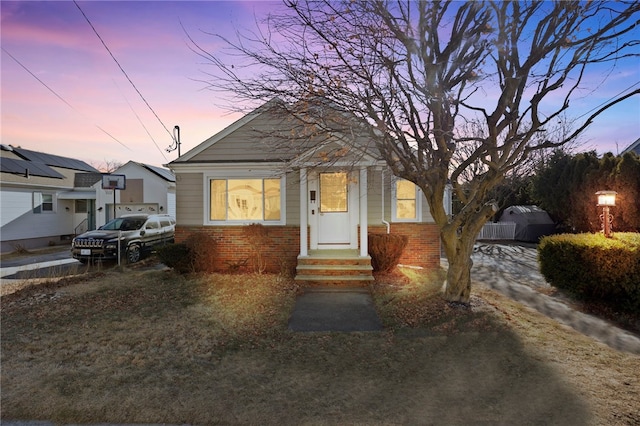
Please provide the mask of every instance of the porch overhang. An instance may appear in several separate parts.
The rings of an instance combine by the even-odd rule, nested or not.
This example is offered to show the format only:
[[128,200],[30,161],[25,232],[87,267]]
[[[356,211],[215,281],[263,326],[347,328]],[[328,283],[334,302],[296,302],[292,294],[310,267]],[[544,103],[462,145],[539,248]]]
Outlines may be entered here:
[[66,200],[86,200],[91,199],[96,200],[96,191],[64,191],[66,192],[61,192],[57,194],[57,199]]
[[[358,215],[353,217],[354,221],[350,225],[354,230],[359,224],[359,234],[357,240],[359,243],[358,251],[360,256],[364,257],[368,256],[368,219],[367,174],[368,166],[360,164],[357,167],[358,178],[357,187],[357,203]],[[309,182],[309,171],[305,166],[299,169],[300,177],[300,256],[304,257],[308,256],[309,250],[309,202],[316,202],[311,200]],[[311,234],[311,240],[312,248],[316,250],[317,240]],[[312,226],[317,226],[317,221],[312,221]],[[352,239],[354,247],[357,243]]]

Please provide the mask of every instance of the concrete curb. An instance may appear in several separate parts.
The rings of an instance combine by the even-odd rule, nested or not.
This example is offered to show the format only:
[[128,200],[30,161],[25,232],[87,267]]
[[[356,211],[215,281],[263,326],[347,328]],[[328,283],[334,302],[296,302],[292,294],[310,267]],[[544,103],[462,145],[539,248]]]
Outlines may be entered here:
[[24,271],[33,270],[44,268],[75,263],[81,263],[75,259],[60,259],[62,260],[57,260],[40,262],[31,264],[16,266],[0,268],[0,278],[12,275],[18,272]]

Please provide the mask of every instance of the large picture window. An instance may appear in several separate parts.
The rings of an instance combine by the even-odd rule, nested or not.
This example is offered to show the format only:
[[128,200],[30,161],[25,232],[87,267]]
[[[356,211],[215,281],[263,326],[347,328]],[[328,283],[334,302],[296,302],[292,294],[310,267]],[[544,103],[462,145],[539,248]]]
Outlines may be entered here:
[[210,179],[209,189],[210,193],[209,221],[240,221],[265,222],[281,220],[281,179],[248,178],[246,179]]
[[414,183],[404,179],[395,180],[393,191],[394,195],[393,216],[395,221],[415,221],[419,220],[419,207],[418,188]]

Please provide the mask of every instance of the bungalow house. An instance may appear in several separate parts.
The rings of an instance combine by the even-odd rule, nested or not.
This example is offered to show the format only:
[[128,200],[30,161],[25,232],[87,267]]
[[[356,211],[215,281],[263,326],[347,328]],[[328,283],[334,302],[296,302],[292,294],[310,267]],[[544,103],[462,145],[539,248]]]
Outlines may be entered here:
[[71,158],[43,153],[3,144],[0,150],[0,224],[1,252],[10,252],[19,247],[28,249],[68,243],[74,234],[82,232],[95,223],[94,211],[95,191],[91,186],[101,179],[101,174],[97,169],[82,161]]
[[184,241],[191,233],[207,233],[215,241],[218,270],[243,264],[251,257],[251,244],[244,230],[248,224],[262,224],[267,233],[266,256],[267,270],[278,271],[284,268],[296,268],[296,279],[303,281],[366,281],[372,279],[371,260],[368,251],[368,238],[370,233],[394,233],[409,236],[409,242],[399,262],[429,268],[438,266],[440,261],[439,229],[431,217],[426,199],[415,185],[392,175],[376,150],[369,148],[366,138],[336,131],[320,131],[304,118],[300,120],[284,117],[267,103],[219,132],[167,165],[176,174],[176,242]]

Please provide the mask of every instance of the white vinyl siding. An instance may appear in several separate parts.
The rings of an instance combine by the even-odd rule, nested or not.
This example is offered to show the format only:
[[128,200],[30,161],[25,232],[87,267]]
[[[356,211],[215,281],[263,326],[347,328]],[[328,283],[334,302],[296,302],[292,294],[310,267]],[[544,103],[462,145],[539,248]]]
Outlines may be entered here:
[[33,213],[37,214],[44,213],[50,213],[54,212],[54,195],[50,193],[37,192],[33,192]]

